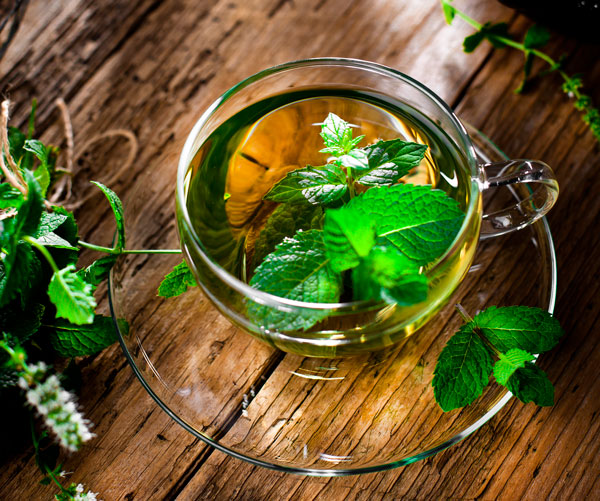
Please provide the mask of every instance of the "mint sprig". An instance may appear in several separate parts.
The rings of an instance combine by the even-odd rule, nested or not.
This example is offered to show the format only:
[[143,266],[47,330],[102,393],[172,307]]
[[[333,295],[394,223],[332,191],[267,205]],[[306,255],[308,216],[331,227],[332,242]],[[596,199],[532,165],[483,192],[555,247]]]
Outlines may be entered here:
[[[533,363],[537,354],[545,352],[553,348],[564,333],[558,321],[544,309],[519,306],[501,307],[491,307],[475,316],[472,320],[467,317],[467,321],[450,340],[439,355],[432,383],[435,399],[445,412],[468,405],[481,395],[488,384],[492,371],[496,382],[508,388],[522,403],[533,402],[541,406],[553,405],[554,397],[554,390],[545,373]],[[497,359],[494,364],[493,357]]]
[[482,41],[487,40],[496,48],[503,48],[510,47],[522,51],[525,57],[522,81],[514,93],[522,93],[530,79],[534,57],[541,60],[549,67],[539,75],[555,72],[559,74],[563,81],[561,89],[570,98],[574,100],[574,106],[582,115],[582,119],[589,127],[596,140],[600,142],[600,112],[593,104],[590,96],[582,92],[583,84],[580,75],[569,75],[563,69],[564,56],[557,60],[540,50],[550,39],[550,33],[544,28],[535,24],[530,27],[521,42],[511,37],[508,33],[506,23],[480,23],[452,5],[452,0],[440,0],[446,23],[451,24],[457,16],[475,29],[475,33],[466,37],[463,43],[464,52],[472,52]]
[[[253,287],[278,296],[308,302],[337,302],[344,296],[357,300],[385,301],[400,306],[409,306],[424,301],[428,294],[428,282],[422,267],[433,262],[448,249],[460,229],[464,216],[457,202],[445,193],[430,186],[417,186],[396,183],[422,162],[427,150],[427,145],[400,140],[379,141],[358,149],[362,136],[353,139],[353,126],[331,112],[321,125],[321,134],[326,147],[320,151],[328,156],[327,163],[319,167],[309,166],[290,172],[265,195],[264,199],[279,202],[286,206],[313,204],[322,207],[325,213],[322,230],[299,231],[282,243],[258,265],[250,282]],[[276,308],[256,304],[248,299],[250,314],[257,323],[266,323],[260,315],[269,316],[269,328],[289,329],[296,325],[306,330],[326,316],[324,312],[291,323],[286,317],[269,311]],[[323,282],[329,294],[298,294],[299,289],[289,286],[289,278],[297,276],[299,262],[304,266],[303,271],[311,273],[316,265],[326,278]],[[301,245],[309,237],[316,243],[311,248]],[[351,284],[351,290],[343,291],[342,284]],[[330,283],[339,284],[329,288]]]

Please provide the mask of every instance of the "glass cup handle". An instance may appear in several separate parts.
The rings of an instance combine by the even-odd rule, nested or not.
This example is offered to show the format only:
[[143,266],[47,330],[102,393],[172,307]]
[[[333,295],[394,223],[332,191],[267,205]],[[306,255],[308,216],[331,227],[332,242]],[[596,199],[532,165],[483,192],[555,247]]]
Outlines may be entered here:
[[499,209],[493,208],[491,212],[483,213],[480,238],[484,239],[518,230],[530,224],[547,214],[555,203],[559,192],[559,187],[554,173],[548,165],[541,161],[525,159],[515,159],[506,161],[483,164],[479,166],[484,175],[480,185],[481,191],[492,189],[494,191],[504,187],[509,190],[516,201],[513,205]]

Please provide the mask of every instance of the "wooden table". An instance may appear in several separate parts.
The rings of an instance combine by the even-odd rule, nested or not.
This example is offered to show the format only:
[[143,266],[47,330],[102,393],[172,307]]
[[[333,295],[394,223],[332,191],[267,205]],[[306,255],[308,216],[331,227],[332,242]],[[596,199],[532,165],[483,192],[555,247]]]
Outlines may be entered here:
[[[155,195],[163,207],[153,217],[152,227],[174,232],[172,195],[175,165],[187,133],[199,115],[223,91],[253,72],[285,61],[326,55],[359,58],[390,65],[420,80],[453,106],[458,115],[482,130],[512,156],[544,159],[554,167],[563,191],[549,219],[558,258],[559,280],[556,314],[568,332],[558,348],[542,357],[541,366],[556,384],[556,405],[546,409],[511,401],[493,419],[465,441],[429,459],[392,471],[340,478],[309,478],[257,468],[205,446],[162,412],[137,381],[117,344],[96,356],[78,360],[85,384],[79,401],[99,436],[67,460],[63,468],[106,500],[223,499],[600,499],[600,427],[599,340],[594,326],[600,312],[600,235],[597,228],[600,203],[599,146],[560,89],[559,76],[544,77],[521,97],[512,92],[521,79],[522,55],[514,51],[495,51],[487,43],[470,55],[461,53],[462,38],[471,31],[463,22],[447,28],[438,4],[432,1],[262,0],[66,0],[50,2],[31,0],[21,27],[0,64],[0,90],[13,101],[12,124],[23,127],[32,97],[39,99],[38,132],[44,140],[60,143],[62,136],[54,99],[64,97],[72,116],[76,150],[98,132],[119,128],[133,130],[141,146],[135,163],[111,185],[124,199],[136,178],[150,168],[159,173]],[[0,499],[49,499],[56,490],[50,486],[41,486],[26,431],[18,429],[1,454]],[[556,35],[547,50],[556,56],[569,51],[568,73],[585,71],[585,82],[596,103],[600,103],[600,49]],[[117,171],[128,146],[123,142],[109,141],[89,148],[92,153],[81,159],[78,179],[107,180]],[[109,208],[96,199],[78,210],[81,233],[88,241],[107,242],[113,230]],[[531,22],[495,2],[458,1],[476,20],[508,20],[511,32],[521,37]]]

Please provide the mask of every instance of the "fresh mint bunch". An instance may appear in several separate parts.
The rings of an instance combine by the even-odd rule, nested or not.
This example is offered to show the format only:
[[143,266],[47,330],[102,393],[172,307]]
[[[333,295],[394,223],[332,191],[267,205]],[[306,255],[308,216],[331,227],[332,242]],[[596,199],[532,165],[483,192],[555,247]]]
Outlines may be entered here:
[[496,381],[507,388],[523,403],[532,402],[541,406],[551,406],[554,402],[554,388],[544,372],[534,363],[536,355],[550,350],[555,347],[564,332],[556,319],[546,311],[536,308],[516,306],[498,308],[493,306],[475,316],[472,320],[463,313],[467,321],[450,340],[439,355],[432,383],[435,399],[445,412],[468,405],[481,395],[484,389],[489,383],[492,372]]
[[539,49],[546,45],[550,39],[550,34],[547,29],[535,24],[530,27],[520,43],[509,35],[507,23],[489,23],[482,24],[467,15],[452,5],[452,0],[440,0],[443,12],[447,23],[451,24],[457,16],[475,29],[475,33],[466,37],[463,42],[463,50],[468,53],[473,52],[485,39],[496,48],[503,48],[510,47],[522,51],[524,55],[523,80],[514,92],[522,93],[530,79],[534,58],[542,59],[549,67],[539,75],[555,72],[558,72],[563,81],[561,89],[570,98],[574,99],[574,107],[582,113],[582,119],[590,128],[596,140],[600,142],[600,112],[593,104],[590,96],[582,92],[583,83],[580,75],[568,75],[563,69],[563,65],[566,58],[564,54],[558,61]]
[[[278,218],[287,212],[286,206],[311,204],[325,210],[322,228],[311,227],[308,231],[294,228],[295,233],[287,235],[255,269],[249,284],[257,289],[284,298],[313,303],[338,303],[344,296],[356,300],[376,300],[406,306],[425,301],[428,291],[428,284],[422,268],[436,260],[450,245],[461,227],[464,216],[456,201],[443,192],[428,186],[414,186],[397,182],[422,162],[427,149],[426,145],[401,140],[381,141],[358,149],[363,136],[353,138],[352,125],[330,112],[321,126],[321,133],[325,146],[320,152],[329,155],[324,166],[310,166],[292,171],[272,187],[263,199],[282,203],[275,212]],[[328,315],[325,309],[298,317],[250,301],[249,313],[266,327],[286,330],[307,329]]]
[[[117,341],[112,318],[96,314],[96,302],[93,292],[106,277],[119,255],[126,253],[181,252],[177,251],[130,250],[125,248],[125,229],[123,209],[120,199],[112,190],[99,183],[94,183],[105,195],[114,213],[116,224],[116,242],[112,248],[90,244],[80,239],[74,215],[64,208],[53,204],[48,199],[54,185],[64,173],[57,166],[58,148],[46,145],[33,138],[36,102],[32,107],[27,134],[8,126],[8,101],[3,101],[1,108],[0,139],[0,167],[2,174],[0,190],[0,390],[7,391],[11,387],[21,390],[27,404],[40,419],[46,428],[38,439],[32,427],[36,461],[44,476],[43,483],[53,482],[62,489],[57,499],[95,499],[94,493],[85,493],[81,485],[62,486],[59,480],[61,465],[57,465],[58,447],[44,444],[51,435],[63,448],[73,452],[92,437],[89,421],[82,416],[75,403],[75,397],[62,386],[63,376],[72,367],[74,358],[97,353]],[[85,268],[76,269],[80,253],[85,247],[106,254]],[[57,357],[72,358],[63,375],[54,372],[50,365]],[[127,324],[120,320],[122,330],[127,330]]]

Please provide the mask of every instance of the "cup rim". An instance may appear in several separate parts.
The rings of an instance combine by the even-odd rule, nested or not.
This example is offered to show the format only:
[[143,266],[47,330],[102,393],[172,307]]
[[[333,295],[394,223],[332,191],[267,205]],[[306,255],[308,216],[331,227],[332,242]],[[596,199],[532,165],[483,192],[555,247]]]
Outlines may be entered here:
[[193,151],[195,140],[203,127],[218,108],[233,95],[255,82],[271,75],[282,72],[304,67],[333,66],[347,66],[382,73],[410,84],[425,95],[446,114],[458,132],[463,142],[460,146],[464,151],[470,170],[471,186],[469,204],[460,229],[451,245],[434,263],[431,270],[441,266],[452,253],[469,225],[478,204],[477,201],[480,194],[480,176],[477,158],[474,147],[465,128],[448,104],[430,89],[415,79],[399,71],[382,64],[353,58],[331,57],[319,57],[292,61],[266,68],[242,80],[227,90],[208,107],[196,122],[187,137],[179,158],[176,181],[176,197],[177,213],[193,240],[194,250],[217,277],[241,294],[258,303],[269,306],[316,310],[357,311],[367,307],[373,308],[373,300],[330,303],[312,303],[285,298],[262,291],[253,287],[232,275],[212,259],[205,250],[191,222],[185,201],[185,182],[190,160],[195,152]]

